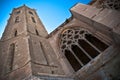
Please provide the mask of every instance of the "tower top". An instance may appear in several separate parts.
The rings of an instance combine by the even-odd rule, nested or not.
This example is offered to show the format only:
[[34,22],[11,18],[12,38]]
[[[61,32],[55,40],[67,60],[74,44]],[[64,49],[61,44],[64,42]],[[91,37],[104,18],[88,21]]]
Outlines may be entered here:
[[15,33],[17,33],[17,35],[21,35],[25,34],[26,35],[30,34],[34,34],[38,36],[45,37],[47,37],[48,34],[44,26],[39,18],[39,17],[36,12],[35,9],[32,9],[27,6],[24,4],[23,6],[16,8],[15,7],[10,15],[10,18],[9,19],[6,27],[7,31],[4,32],[2,38],[0,39],[4,40],[9,39],[15,37]]

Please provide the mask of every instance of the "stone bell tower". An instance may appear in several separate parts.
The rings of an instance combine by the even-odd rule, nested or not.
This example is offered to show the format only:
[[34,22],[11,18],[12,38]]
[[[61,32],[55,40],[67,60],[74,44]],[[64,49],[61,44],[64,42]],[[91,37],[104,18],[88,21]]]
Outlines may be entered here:
[[31,9],[24,5],[18,8],[14,8],[12,13],[10,15],[10,19],[9,19],[5,30],[1,39],[0,44],[3,47],[0,47],[0,80],[26,80],[32,78],[34,74],[34,76],[45,77],[48,75],[54,76],[55,75],[60,75],[64,74],[63,70],[62,70],[60,65],[58,61],[52,48],[47,39],[48,34],[42,23],[37,15],[36,11],[33,9]]

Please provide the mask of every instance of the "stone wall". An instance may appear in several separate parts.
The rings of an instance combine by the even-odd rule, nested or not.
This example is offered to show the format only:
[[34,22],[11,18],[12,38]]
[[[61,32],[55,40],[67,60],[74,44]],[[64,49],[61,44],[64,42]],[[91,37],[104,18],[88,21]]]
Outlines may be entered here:
[[[120,45],[119,46],[120,40],[119,41],[120,37],[119,31],[120,27],[119,25],[120,23],[119,19],[120,19],[119,11],[112,10],[108,9],[99,9],[95,7],[89,6],[90,5],[77,4],[77,5],[72,8],[71,7],[72,19],[71,18],[70,21],[65,22],[49,35],[49,38],[48,38],[54,50],[56,55],[62,66],[67,76],[71,76],[75,78],[77,80],[91,80],[95,79],[102,80],[111,80],[109,79],[115,80],[119,80],[119,75],[120,61],[119,57],[120,57],[119,53]],[[75,27],[80,27],[88,29],[94,34],[96,34],[100,39],[101,40],[105,39],[105,42],[109,44],[109,47],[103,52],[94,59],[92,60],[86,65],[79,70],[80,71],[75,72],[72,68],[68,61],[62,52],[61,53],[60,46],[60,39],[62,31],[63,31],[70,28],[74,28]],[[115,67],[117,68],[114,68]]]

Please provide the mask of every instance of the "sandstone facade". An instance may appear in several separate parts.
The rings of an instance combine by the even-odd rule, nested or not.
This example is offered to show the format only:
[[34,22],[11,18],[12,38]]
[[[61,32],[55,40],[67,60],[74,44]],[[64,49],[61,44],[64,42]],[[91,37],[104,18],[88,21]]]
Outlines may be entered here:
[[[48,34],[44,26],[40,20],[35,10],[31,9],[26,6],[25,5],[18,8],[13,9],[13,12],[12,12],[9,20],[8,21],[6,28],[0,41],[0,80],[119,80],[120,78],[120,70],[119,72],[120,64],[120,10],[120,2],[119,0],[105,0],[94,0],[88,5],[81,4],[79,3],[75,5],[75,6],[70,9],[72,16],[68,19],[56,29],[52,32]],[[110,1],[113,6],[110,5]]]

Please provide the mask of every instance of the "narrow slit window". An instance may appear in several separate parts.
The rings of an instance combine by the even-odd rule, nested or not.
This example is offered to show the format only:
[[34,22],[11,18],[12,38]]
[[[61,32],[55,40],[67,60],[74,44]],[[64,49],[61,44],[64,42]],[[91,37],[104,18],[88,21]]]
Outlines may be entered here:
[[17,30],[16,29],[14,35],[16,38],[17,34]]
[[33,18],[35,17],[31,17],[32,21],[32,22],[36,23],[35,19]]
[[39,35],[39,33],[37,29],[36,30],[36,35]]

